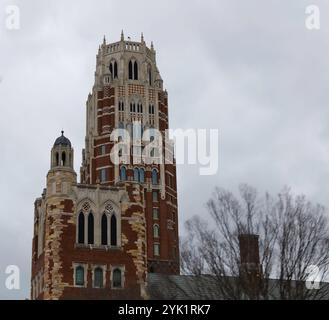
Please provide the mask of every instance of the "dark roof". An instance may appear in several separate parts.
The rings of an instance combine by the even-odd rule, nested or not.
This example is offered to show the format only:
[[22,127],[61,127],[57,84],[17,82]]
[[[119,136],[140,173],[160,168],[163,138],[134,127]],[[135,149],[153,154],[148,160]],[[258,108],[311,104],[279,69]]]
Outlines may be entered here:
[[152,273],[148,273],[148,292],[151,300],[161,300],[219,300],[223,298],[216,282],[215,277],[208,275],[195,276],[185,275],[168,275]]
[[[147,291],[150,299],[153,300],[221,300],[225,299],[219,283],[214,275],[199,275],[195,276],[191,275],[169,275],[152,273],[148,273],[148,280]],[[329,283],[323,282],[320,284],[321,290],[310,290],[308,299],[329,300]],[[273,300],[279,299],[280,295],[280,281],[273,279],[268,279],[268,284],[270,292],[268,299]],[[234,277],[227,277],[227,279],[233,286],[238,279]],[[293,281],[292,286],[296,285],[295,281]]]
[[56,139],[56,140],[54,144],[54,146],[60,146],[58,145],[67,146],[71,147],[71,143],[69,139],[64,136],[64,131],[61,131],[62,135]]

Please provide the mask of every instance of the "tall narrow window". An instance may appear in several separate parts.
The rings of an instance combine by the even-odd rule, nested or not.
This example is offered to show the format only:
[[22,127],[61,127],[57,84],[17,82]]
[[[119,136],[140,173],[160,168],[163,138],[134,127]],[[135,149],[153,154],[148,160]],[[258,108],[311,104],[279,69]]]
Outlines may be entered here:
[[157,208],[153,208],[153,219],[155,220],[159,220],[159,209]]
[[64,166],[66,165],[66,154],[64,151],[62,154],[62,161],[61,165]]
[[89,213],[88,218],[88,244],[94,244],[94,217],[92,213]]
[[154,244],[154,256],[160,256],[160,244]]
[[56,166],[59,166],[59,155],[57,151],[56,156]]
[[140,169],[136,168],[134,170],[134,181],[139,182],[139,170]]
[[129,61],[129,69],[128,67],[129,71],[129,79],[132,80],[133,80],[133,66],[132,61]]
[[134,80],[138,80],[138,65],[136,61],[134,63]]
[[82,266],[78,266],[77,268],[76,266],[75,273],[75,285],[78,286],[84,286],[84,268]]
[[160,234],[159,227],[158,225],[154,225],[153,228],[153,234],[154,238],[159,238]]
[[157,191],[153,191],[152,196],[153,202],[158,202],[158,192]]
[[109,68],[111,74],[112,80],[114,78],[113,71],[113,65],[111,61]]
[[94,288],[103,288],[103,269],[101,268],[96,268],[94,271]]
[[125,181],[127,180],[126,169],[125,167],[121,167],[120,172],[120,179],[121,181]]
[[152,172],[152,184],[157,185],[159,181],[158,180],[158,171],[155,169],[153,169]]
[[140,183],[145,183],[145,173],[144,169],[141,168],[139,171],[139,175]]
[[114,269],[113,272],[112,283],[112,287],[115,288],[122,288],[122,273],[120,269]]
[[104,213],[102,217],[101,224],[101,244],[104,245],[108,245],[108,226],[107,215]]
[[151,87],[152,83],[152,71],[151,66],[148,66],[148,78],[149,84]]
[[116,60],[114,63],[114,77],[115,79],[118,78],[118,68]]
[[106,169],[101,169],[100,172],[100,182],[105,182],[107,179],[107,173]]
[[115,215],[113,214],[111,218],[111,246],[117,246],[117,220]]
[[101,146],[100,147],[100,155],[105,155],[106,153],[106,147],[107,146],[103,145]]
[[85,240],[85,234],[84,236],[85,228],[85,218],[83,213],[81,213],[79,214],[78,223],[78,243],[80,244],[84,244]]

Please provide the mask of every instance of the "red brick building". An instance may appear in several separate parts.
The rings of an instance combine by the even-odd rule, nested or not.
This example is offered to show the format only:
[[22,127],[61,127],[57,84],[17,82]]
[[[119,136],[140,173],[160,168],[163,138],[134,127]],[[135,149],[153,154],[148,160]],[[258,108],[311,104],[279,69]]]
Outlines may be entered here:
[[179,275],[179,252],[176,172],[175,162],[166,160],[172,158],[172,144],[161,143],[169,126],[168,117],[168,94],[163,88],[163,82],[156,64],[156,54],[152,44],[148,49],[142,35],[141,42],[126,41],[122,32],[121,41],[107,45],[105,38],[99,49],[96,60],[95,82],[86,102],[86,135],[82,166],[80,170],[81,178],[79,184],[73,166],[74,153],[70,140],[62,134],[55,142],[51,152],[51,167],[47,176],[47,185],[41,197],[35,201],[34,230],[32,260],[31,299],[148,299],[147,283],[149,273]]

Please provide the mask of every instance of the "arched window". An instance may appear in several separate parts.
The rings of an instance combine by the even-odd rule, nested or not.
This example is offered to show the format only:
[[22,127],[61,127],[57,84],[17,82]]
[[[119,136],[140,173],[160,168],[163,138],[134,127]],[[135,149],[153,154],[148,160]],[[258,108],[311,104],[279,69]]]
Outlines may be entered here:
[[113,272],[112,283],[112,287],[115,288],[122,288],[122,273],[120,269],[114,269]]
[[120,172],[120,180],[122,181],[126,181],[127,179],[126,169],[125,167],[121,167]]
[[115,79],[118,78],[118,68],[116,60],[114,63],[114,77]]
[[94,217],[92,213],[89,213],[88,218],[88,244],[94,244]]
[[150,65],[148,67],[148,78],[149,84],[151,87],[152,83],[152,69]]
[[138,103],[137,108],[137,112],[139,113],[143,113],[143,107],[142,103]]
[[133,80],[133,66],[132,61],[129,61],[129,79],[132,80]]
[[145,173],[144,169],[141,168],[139,171],[139,179],[140,183],[145,183]]
[[57,151],[56,156],[56,166],[59,166],[59,155]]
[[160,234],[160,230],[158,225],[154,225],[153,228],[153,234],[154,238],[159,238]]
[[113,73],[113,65],[111,61],[109,68],[111,74],[112,80],[114,76]]
[[62,160],[61,165],[64,166],[65,166],[66,162],[66,154],[64,151],[62,154]]
[[134,181],[139,182],[139,170],[140,169],[136,168],[134,170]]
[[101,224],[101,244],[104,245],[108,245],[108,226],[107,215],[104,213],[102,217]]
[[136,61],[134,63],[134,80],[138,80],[138,65]]
[[76,266],[75,273],[75,284],[78,286],[84,286],[85,279],[84,278],[84,268],[82,266],[78,266],[77,268]]
[[96,268],[94,271],[94,288],[103,288],[103,269],[101,268]]
[[117,220],[115,215],[113,214],[111,218],[111,225],[110,230],[111,228],[111,246],[117,246]]
[[152,184],[157,185],[159,181],[158,180],[158,171],[155,169],[153,169],[152,172]]
[[85,229],[85,218],[83,213],[82,212],[79,214],[78,221],[78,243],[80,244],[84,244],[85,240],[85,233],[84,235]]
[[149,105],[149,114],[154,115],[155,113],[154,105]]

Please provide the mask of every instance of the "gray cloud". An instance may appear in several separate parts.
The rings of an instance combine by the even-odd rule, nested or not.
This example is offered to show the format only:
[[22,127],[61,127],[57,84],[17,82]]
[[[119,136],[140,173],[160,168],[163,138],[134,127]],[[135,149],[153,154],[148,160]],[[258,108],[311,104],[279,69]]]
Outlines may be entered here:
[[[33,201],[41,193],[49,167],[50,149],[62,127],[75,145],[75,169],[79,170],[85,131],[85,100],[92,86],[96,51],[105,33],[109,41],[117,41],[123,28],[126,35],[138,40],[143,30],[147,43],[154,39],[157,54],[158,64],[169,93],[170,103],[170,123],[172,128],[218,128],[220,132],[220,170],[217,175],[209,177],[198,176],[198,168],[186,165],[178,168],[178,179],[181,229],[185,220],[195,214],[206,216],[204,204],[209,197],[214,186],[218,185],[235,190],[240,182],[248,182],[262,191],[278,192],[283,185],[288,184],[297,192],[303,192],[311,199],[328,206],[327,187],[329,179],[329,130],[327,126],[329,93],[328,87],[329,6],[326,1],[293,0],[289,1],[234,0],[208,1],[115,1],[102,0],[94,1],[15,1],[21,10],[21,30],[7,31],[4,24],[4,7],[13,2],[8,0],[0,2],[0,90],[1,104],[0,133],[1,151],[0,164],[1,172],[0,191],[3,208],[0,215],[0,298],[26,298],[29,294],[30,259],[33,219]],[[19,265],[22,272],[22,291],[10,292],[4,288],[4,269],[11,264]],[[305,28],[305,7],[310,4],[319,4],[321,12],[321,31],[310,31]]]

